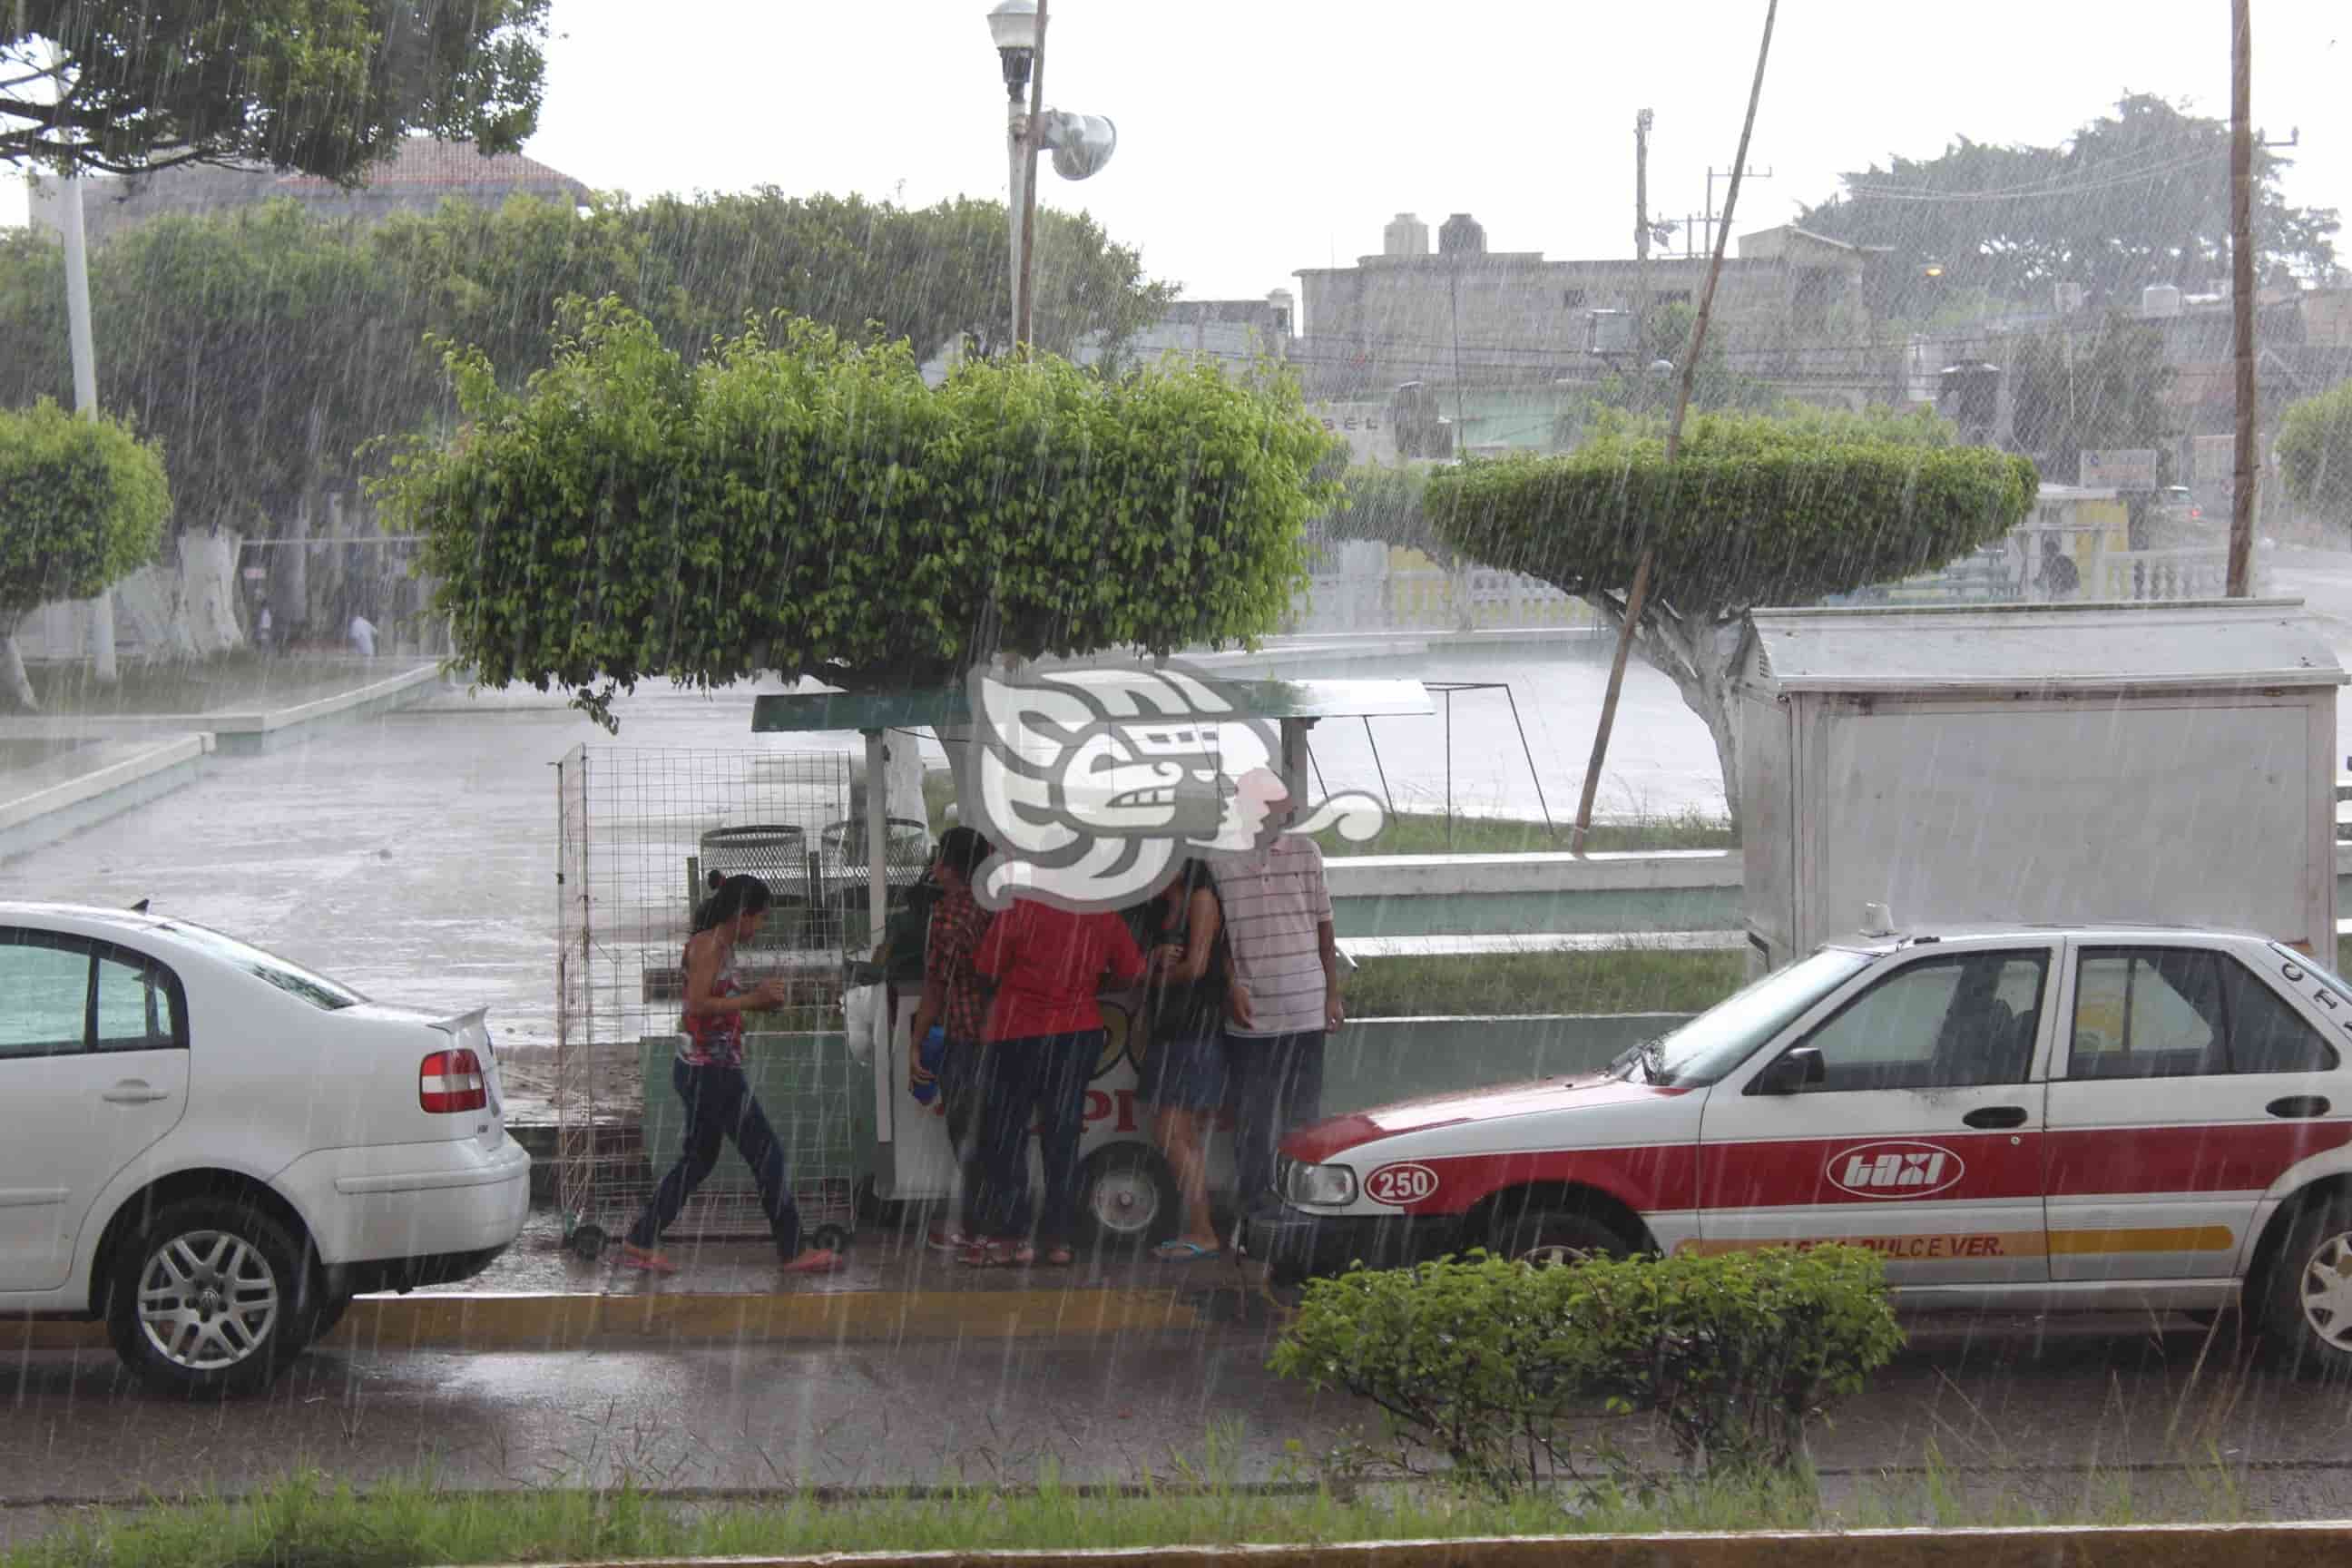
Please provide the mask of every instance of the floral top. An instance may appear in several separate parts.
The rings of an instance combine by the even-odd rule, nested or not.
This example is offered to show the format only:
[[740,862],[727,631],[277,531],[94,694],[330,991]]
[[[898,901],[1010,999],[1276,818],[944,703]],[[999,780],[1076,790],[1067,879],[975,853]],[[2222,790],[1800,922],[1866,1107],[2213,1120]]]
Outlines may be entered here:
[[[743,1061],[743,1016],[739,1012],[696,1013],[689,1007],[682,1016],[678,1059],[688,1066],[740,1068]],[[731,953],[716,978],[713,994],[720,997],[735,996],[740,990]],[[690,966],[691,943],[685,957]]]

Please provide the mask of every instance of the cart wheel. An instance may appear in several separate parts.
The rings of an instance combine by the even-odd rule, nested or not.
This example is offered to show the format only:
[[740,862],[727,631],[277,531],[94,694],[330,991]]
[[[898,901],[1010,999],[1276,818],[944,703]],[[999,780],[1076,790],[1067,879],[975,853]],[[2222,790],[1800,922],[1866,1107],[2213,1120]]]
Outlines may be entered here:
[[602,1226],[593,1224],[582,1224],[574,1228],[568,1239],[570,1247],[582,1258],[593,1261],[601,1256],[608,1242],[608,1235]]
[[827,1224],[816,1227],[810,1235],[810,1245],[817,1249],[841,1253],[850,1247],[851,1232],[839,1225]]

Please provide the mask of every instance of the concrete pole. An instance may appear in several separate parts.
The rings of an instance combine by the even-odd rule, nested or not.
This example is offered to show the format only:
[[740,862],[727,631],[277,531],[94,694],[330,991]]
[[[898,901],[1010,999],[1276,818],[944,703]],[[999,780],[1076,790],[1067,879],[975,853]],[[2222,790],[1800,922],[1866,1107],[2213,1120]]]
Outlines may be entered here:
[[2253,139],[2251,116],[2251,0],[2233,0],[2231,187],[2231,191],[2235,403],[2233,485],[2227,568],[2227,596],[2250,596],[2256,457],[2254,436],[2256,395],[2254,316],[2255,285],[2251,220]]
[[1009,166],[1008,208],[1010,314],[1009,322],[1010,342],[1018,343],[1023,302],[1024,269],[1024,224],[1027,163],[1025,139],[1026,118],[1024,106],[1017,93],[1008,98],[1007,143]]
[[[96,418],[98,410],[83,204],[83,180],[78,173],[69,173],[61,179],[60,204],[64,242],[70,350],[76,413],[84,418]],[[110,589],[104,588],[88,604],[90,614],[90,648],[96,679],[104,685],[117,681],[118,672]]]

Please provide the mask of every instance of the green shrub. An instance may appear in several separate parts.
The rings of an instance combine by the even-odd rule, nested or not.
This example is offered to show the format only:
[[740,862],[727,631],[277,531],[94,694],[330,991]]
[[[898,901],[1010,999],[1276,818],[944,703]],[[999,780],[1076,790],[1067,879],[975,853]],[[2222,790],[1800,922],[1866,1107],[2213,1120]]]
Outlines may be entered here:
[[1383,1413],[1398,1466],[1418,1470],[1423,1454],[1441,1456],[1462,1483],[1499,1493],[1585,1475],[1579,1460],[1598,1460],[1614,1480],[1650,1485],[1653,1479],[1606,1438],[1580,1445],[1577,1424],[1605,1415],[1652,1417],[1666,1431],[1685,1476],[1720,1478],[1787,1468],[1802,1454],[1807,1423],[1853,1393],[1901,1344],[1876,1255],[1843,1247],[1699,1257],[1594,1258],[1562,1267],[1538,1267],[1485,1257],[1315,1281],[1270,1362],[1276,1373],[1369,1399]]

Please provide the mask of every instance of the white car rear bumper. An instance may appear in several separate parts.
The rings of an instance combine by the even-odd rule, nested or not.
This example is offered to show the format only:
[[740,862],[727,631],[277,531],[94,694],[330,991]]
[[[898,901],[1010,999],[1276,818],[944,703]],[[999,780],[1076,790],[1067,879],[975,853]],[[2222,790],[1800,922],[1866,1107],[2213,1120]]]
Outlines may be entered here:
[[505,1247],[520,1234],[528,1210],[530,1158],[519,1143],[507,1137],[492,1149],[475,1140],[315,1151],[286,1169],[273,1182],[305,1215],[321,1261],[331,1268],[358,1263],[479,1253]]

